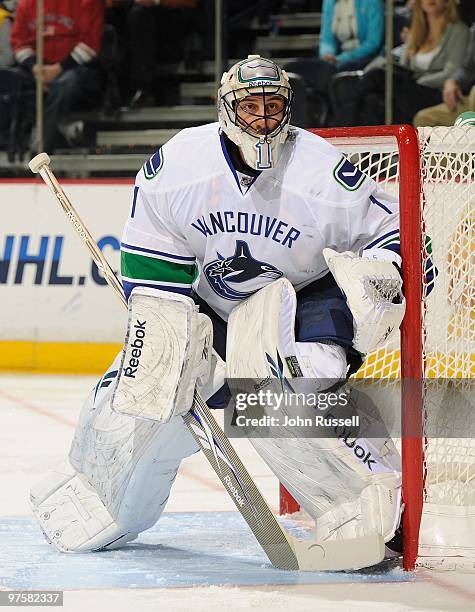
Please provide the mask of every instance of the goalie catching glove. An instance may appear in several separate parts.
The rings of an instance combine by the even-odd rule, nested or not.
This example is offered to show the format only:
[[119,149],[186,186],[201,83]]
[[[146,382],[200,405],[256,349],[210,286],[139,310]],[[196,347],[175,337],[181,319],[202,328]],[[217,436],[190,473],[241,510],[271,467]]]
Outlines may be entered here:
[[354,334],[353,347],[361,353],[365,354],[379,347],[394,337],[403,319],[405,311],[405,301],[402,291],[402,279],[394,264],[390,261],[383,261],[359,256],[355,253],[349,251],[342,253],[338,253],[332,249],[326,248],[323,253],[328,266],[338,285],[345,295],[350,310],[354,320]]

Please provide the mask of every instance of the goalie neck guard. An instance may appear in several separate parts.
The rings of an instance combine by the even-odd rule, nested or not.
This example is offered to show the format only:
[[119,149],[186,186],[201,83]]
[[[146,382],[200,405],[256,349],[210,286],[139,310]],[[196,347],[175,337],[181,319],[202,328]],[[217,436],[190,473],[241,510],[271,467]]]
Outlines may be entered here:
[[227,72],[223,74],[218,95],[218,116],[221,129],[239,148],[246,164],[253,169],[262,170],[275,167],[278,161],[281,148],[287,137],[293,96],[287,74],[271,60],[262,58],[258,55],[249,55],[247,59],[237,63]]

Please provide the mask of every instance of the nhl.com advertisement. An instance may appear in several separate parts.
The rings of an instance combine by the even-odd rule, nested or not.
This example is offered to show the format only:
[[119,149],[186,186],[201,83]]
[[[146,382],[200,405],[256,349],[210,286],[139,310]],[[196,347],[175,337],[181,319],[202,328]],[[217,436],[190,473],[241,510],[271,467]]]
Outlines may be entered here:
[[[5,316],[2,323],[1,340],[16,341],[65,342],[91,342],[102,343],[121,342],[123,338],[126,313],[92,260],[82,240],[45,185],[40,180],[19,182],[7,181],[2,186],[2,201],[4,214],[0,236],[0,286]],[[114,270],[118,273],[120,266],[120,237],[132,202],[133,186],[130,181],[119,183],[84,181],[64,181],[63,187],[81,218]]]

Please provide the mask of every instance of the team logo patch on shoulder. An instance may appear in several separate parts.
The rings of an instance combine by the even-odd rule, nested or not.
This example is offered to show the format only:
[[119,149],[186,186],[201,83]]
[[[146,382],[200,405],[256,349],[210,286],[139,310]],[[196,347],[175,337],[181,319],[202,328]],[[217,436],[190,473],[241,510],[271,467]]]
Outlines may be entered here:
[[251,253],[248,244],[244,241],[237,241],[233,256],[224,257],[217,253],[219,258],[207,264],[204,268],[204,274],[211,287],[220,297],[230,300],[241,300],[248,297],[263,286],[262,278],[276,279],[281,277],[283,273],[272,265],[254,258]]
[[143,166],[143,171],[146,179],[149,180],[153,179],[159,172],[163,165],[163,153],[160,147],[154,154]]
[[350,191],[354,191],[358,189],[365,179],[365,175],[352,164],[343,156],[335,168],[333,173],[336,180],[346,189]]

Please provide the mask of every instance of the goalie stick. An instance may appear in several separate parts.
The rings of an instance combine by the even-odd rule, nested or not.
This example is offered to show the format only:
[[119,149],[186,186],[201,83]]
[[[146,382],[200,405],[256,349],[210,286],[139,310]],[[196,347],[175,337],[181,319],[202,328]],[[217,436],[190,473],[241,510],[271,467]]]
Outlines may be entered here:
[[[189,413],[183,417],[188,428],[238,509],[273,565],[284,570],[330,571],[357,569],[379,563],[384,557],[384,540],[378,534],[347,540],[320,541],[309,539],[301,540],[293,537],[280,525],[233,447],[215,419],[207,405],[195,390],[193,404]],[[107,282],[127,308],[127,303],[121,283],[75,210],[50,168],[50,157],[45,153],[40,153],[28,163],[31,171],[40,175],[59,203],[88,249],[94,261],[103,274]]]

